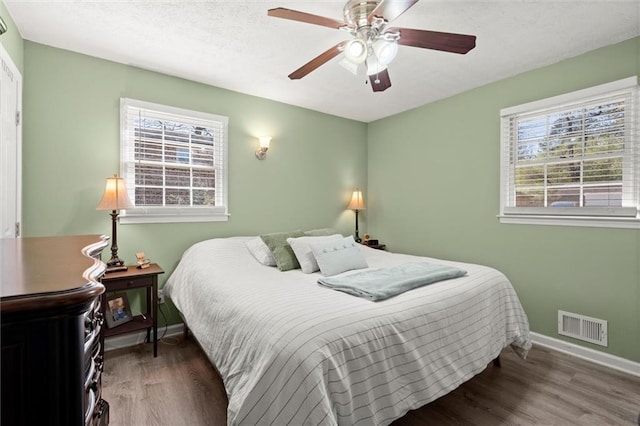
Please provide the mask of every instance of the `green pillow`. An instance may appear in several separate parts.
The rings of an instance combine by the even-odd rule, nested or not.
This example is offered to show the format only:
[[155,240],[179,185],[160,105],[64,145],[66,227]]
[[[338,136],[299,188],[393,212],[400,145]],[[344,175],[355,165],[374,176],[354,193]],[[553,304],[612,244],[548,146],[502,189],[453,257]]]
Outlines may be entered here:
[[307,231],[304,232],[305,236],[328,236],[332,235],[339,234],[334,228],[322,228],[320,229],[315,229]]
[[299,269],[300,265],[291,247],[287,242],[287,238],[298,238],[304,236],[303,232],[299,230],[295,231],[261,235],[260,237],[267,246],[275,259],[277,267],[280,271],[285,271],[295,269]]

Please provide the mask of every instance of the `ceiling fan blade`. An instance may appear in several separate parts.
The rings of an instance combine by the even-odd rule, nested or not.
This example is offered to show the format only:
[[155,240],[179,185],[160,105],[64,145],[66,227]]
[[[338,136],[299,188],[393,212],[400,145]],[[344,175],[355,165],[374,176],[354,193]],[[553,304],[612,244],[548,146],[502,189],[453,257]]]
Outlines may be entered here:
[[437,50],[454,53],[465,54],[476,46],[476,36],[414,29],[400,28],[389,28],[387,32],[400,32],[400,37],[397,44],[422,48]]
[[382,0],[368,16],[368,22],[371,23],[374,17],[384,18],[388,23],[397,18],[416,3],[419,0]]
[[268,12],[268,16],[276,17],[286,19],[302,22],[323,26],[336,29],[340,29],[342,27],[349,26],[347,23],[333,19],[298,11],[280,7],[279,8],[269,9]]
[[305,64],[301,67],[290,74],[288,77],[293,80],[302,78],[319,67],[335,57],[342,52],[342,48],[346,41],[343,41],[330,48],[313,59]]
[[369,78],[372,88],[374,92],[381,92],[391,87],[391,83],[387,69],[384,70],[376,74],[370,75]]

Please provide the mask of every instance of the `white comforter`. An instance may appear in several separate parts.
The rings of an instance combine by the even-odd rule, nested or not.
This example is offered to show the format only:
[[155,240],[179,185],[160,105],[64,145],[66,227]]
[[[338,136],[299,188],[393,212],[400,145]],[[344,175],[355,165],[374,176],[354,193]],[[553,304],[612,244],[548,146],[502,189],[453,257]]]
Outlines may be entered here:
[[469,271],[467,276],[422,287],[381,302],[373,302],[317,285],[318,273],[306,275],[299,270],[284,272],[259,264],[244,245],[248,236],[202,241],[188,249],[164,289],[223,378],[229,401],[228,424],[357,425],[385,424],[449,392],[481,371],[509,344],[523,359],[531,346],[527,318],[511,284],[503,274],[489,267],[390,253],[361,246],[369,267],[386,267],[420,259],[456,266]]

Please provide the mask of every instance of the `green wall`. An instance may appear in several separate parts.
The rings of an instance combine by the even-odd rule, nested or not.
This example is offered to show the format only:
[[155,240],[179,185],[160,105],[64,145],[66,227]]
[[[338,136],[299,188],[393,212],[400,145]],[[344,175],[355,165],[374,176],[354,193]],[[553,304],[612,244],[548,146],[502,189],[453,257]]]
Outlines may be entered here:
[[[23,206],[23,236],[67,235],[93,233],[111,234],[110,218],[106,211],[96,211],[107,177],[119,170],[119,98],[126,97],[229,116],[229,222],[122,225],[118,228],[119,255],[128,263],[135,263],[135,252],[144,251],[151,260],[159,263],[167,273],[161,279],[161,285],[178,262],[183,251],[193,243],[209,238],[331,226],[345,233],[353,232],[353,212],[345,210],[353,187],[366,188],[366,124],[176,78],[25,41],[24,45]],[[267,160],[256,160],[254,153],[259,146],[256,137],[265,134],[273,136]],[[178,321],[173,310],[169,321]]]
[[[368,124],[368,175],[369,231],[395,251],[490,265],[504,272],[513,283],[529,317],[532,331],[614,354],[631,360],[640,361],[640,230],[599,228],[500,224],[497,215],[499,211],[500,109],[640,74],[640,37],[504,80]],[[557,313],[559,309],[608,320],[609,348],[604,348],[557,335]]]
[[[506,273],[515,286],[529,316],[533,331],[557,338],[556,314],[561,309],[609,320],[609,349],[565,339],[640,362],[640,230],[499,224],[497,217],[499,206],[499,109],[639,74],[640,38],[631,40],[442,100],[368,125],[25,41],[15,32],[11,39],[3,35],[0,40],[24,74],[23,119],[23,229],[26,236],[110,233],[109,215],[95,210],[103,189],[105,178],[119,169],[119,97],[128,97],[229,116],[230,221],[222,223],[120,225],[118,242],[123,259],[133,263],[135,251],[143,251],[168,271],[161,280],[162,285],[188,245],[207,238],[301,228],[332,226],[347,234],[353,230],[353,213],[345,210],[351,190],[357,186],[365,190],[368,206],[360,228],[387,244],[391,250],[492,265]],[[255,160],[256,135],[272,134],[272,144],[266,161]],[[169,323],[179,321],[175,311],[170,310]],[[1,4],[0,13],[8,22],[6,10]]]
[[7,26],[7,32],[0,36],[0,42],[9,55],[20,72],[23,73],[23,40],[18,30],[3,1],[0,1],[0,16],[4,21]]

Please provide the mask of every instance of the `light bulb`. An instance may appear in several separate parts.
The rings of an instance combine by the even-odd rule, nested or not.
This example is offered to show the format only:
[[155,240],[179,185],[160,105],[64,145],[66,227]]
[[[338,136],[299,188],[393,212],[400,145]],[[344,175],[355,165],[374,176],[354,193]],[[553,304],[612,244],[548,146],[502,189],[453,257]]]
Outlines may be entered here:
[[364,62],[367,57],[367,47],[365,42],[361,39],[355,38],[348,42],[345,47],[344,52],[347,59],[354,63],[359,64]]

